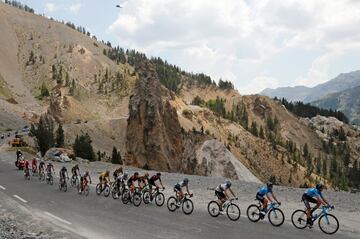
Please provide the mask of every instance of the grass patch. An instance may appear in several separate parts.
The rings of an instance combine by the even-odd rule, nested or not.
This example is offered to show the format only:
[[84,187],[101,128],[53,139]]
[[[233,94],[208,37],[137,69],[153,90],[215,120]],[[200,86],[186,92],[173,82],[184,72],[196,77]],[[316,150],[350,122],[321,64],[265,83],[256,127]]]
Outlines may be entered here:
[[5,81],[1,74],[0,75],[0,98],[7,99],[5,100],[9,99],[13,98],[12,97],[11,91],[9,89],[6,82]]

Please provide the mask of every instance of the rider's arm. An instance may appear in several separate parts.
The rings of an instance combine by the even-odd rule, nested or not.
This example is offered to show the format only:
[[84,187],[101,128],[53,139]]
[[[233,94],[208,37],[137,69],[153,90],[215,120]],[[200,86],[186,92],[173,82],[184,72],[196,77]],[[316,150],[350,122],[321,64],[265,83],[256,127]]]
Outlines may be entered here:
[[230,187],[229,190],[234,198],[236,197],[232,189]]
[[186,190],[188,194],[190,194],[189,189],[187,184],[186,186]]
[[[280,204],[279,200],[277,199],[273,192],[271,194],[274,200],[279,204]],[[272,202],[272,201],[271,200],[271,202]]]

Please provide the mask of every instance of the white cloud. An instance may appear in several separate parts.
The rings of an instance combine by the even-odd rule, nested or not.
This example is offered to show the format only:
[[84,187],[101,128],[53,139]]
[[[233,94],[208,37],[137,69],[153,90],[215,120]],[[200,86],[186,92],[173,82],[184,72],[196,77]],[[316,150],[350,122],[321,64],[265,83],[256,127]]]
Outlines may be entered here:
[[57,8],[55,4],[53,3],[45,3],[45,12],[50,13],[51,13],[55,11],[56,11]]
[[247,84],[239,90],[241,94],[253,94],[257,92],[261,91],[267,88],[276,88],[280,86],[279,82],[280,81],[272,77],[266,76],[257,76]]
[[70,11],[75,14],[78,13],[78,12],[80,9],[82,5],[81,3],[75,3],[77,4],[72,4],[69,8]]
[[[329,1],[325,0],[310,1],[290,0],[256,0],[252,1],[242,0],[181,0],[133,0],[127,2],[126,7],[121,10],[117,19],[108,27],[107,32],[116,35],[120,46],[139,49],[150,55],[159,55],[167,59],[171,62],[191,71],[201,71],[210,75],[216,79],[223,77],[231,78],[239,90],[255,93],[269,86],[283,84],[291,85],[300,83],[310,85],[327,80],[329,69],[336,61],[336,57],[359,47],[360,37],[358,30],[360,23],[360,7],[348,0]],[[299,66],[305,70],[294,78],[289,69],[277,67],[281,72],[275,72],[274,68],[265,68],[280,54],[285,54],[295,49],[300,55],[310,51],[316,56]],[[272,75],[283,75],[286,83],[281,81]],[[245,79],[254,79],[250,86]],[[294,55],[294,65],[298,57]],[[281,65],[281,59],[277,59],[277,63]],[[290,75],[292,79],[285,79]]]

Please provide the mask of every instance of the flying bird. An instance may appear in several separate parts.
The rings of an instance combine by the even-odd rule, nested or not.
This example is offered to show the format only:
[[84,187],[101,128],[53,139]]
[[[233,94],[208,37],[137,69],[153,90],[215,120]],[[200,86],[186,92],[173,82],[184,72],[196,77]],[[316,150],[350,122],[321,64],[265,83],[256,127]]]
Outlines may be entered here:
[[116,5],[117,8],[124,8],[120,5]]

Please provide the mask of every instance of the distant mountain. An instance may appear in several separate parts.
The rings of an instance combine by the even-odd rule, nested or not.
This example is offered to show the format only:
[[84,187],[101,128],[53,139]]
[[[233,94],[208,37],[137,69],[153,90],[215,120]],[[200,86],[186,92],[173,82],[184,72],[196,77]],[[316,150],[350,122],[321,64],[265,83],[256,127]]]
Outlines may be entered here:
[[310,103],[323,108],[325,108],[342,111],[349,119],[352,124],[360,125],[360,86],[358,86],[353,88],[342,91],[337,93],[333,93],[326,96],[319,100]]
[[306,103],[318,100],[330,94],[339,92],[359,86],[360,86],[360,69],[359,71],[355,71],[348,73],[343,73],[339,75],[335,78],[327,82],[318,85],[312,88],[302,86],[288,87],[283,87],[275,89],[270,89],[268,88],[259,93],[262,95],[265,95],[271,97],[285,98],[290,101],[302,101]]

